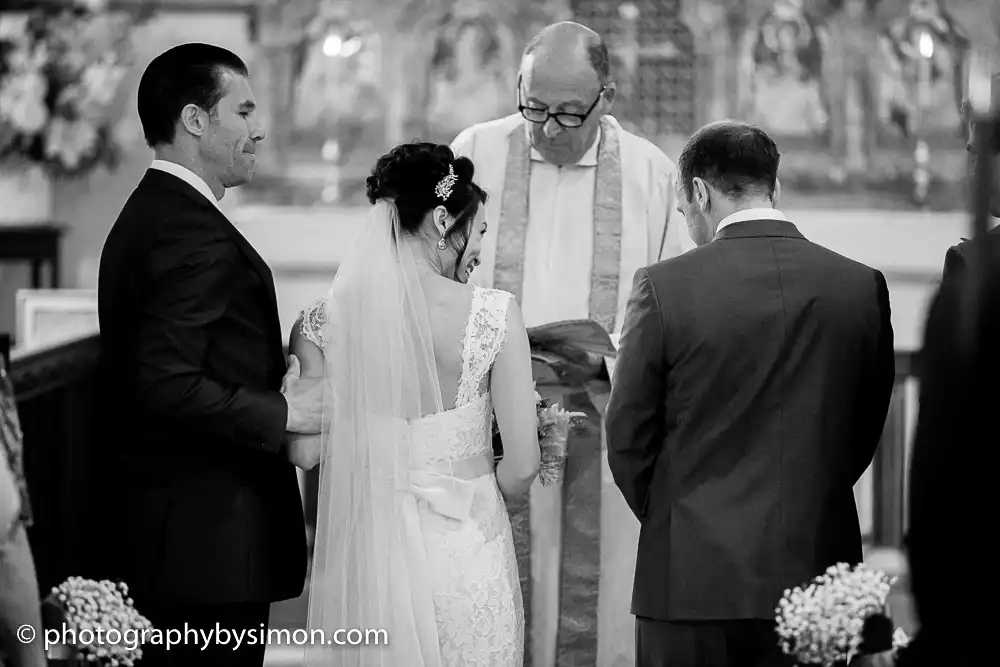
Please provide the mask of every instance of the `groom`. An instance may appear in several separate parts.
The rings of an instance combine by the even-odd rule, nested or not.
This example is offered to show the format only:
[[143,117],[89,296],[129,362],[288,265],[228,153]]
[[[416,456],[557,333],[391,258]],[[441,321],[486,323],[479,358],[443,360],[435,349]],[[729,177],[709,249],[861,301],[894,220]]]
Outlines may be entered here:
[[818,575],[835,562],[859,563],[863,555],[853,487],[871,462],[882,432],[894,380],[894,350],[887,285],[881,273],[809,242],[776,206],[779,149],[763,131],[741,123],[723,122],[704,127],[689,140],[679,159],[678,200],[697,250],[637,271],[627,310],[607,414],[608,456],[615,482],[641,524],[632,609],[635,616],[637,667],[684,667],[775,666],[788,664],[779,651],[774,626],[775,608],[784,590]]
[[[305,528],[295,469],[281,454],[287,432],[317,433],[321,405],[320,386],[289,374],[280,393],[286,368],[272,276],[267,266],[217,205],[227,189],[250,181],[257,147],[264,137],[244,64],[234,53],[206,44],[183,44],[152,60],[138,86],[138,110],[146,139],[156,157],[114,223],[102,253],[99,282],[104,423],[115,476],[111,502],[119,535],[107,556],[116,557],[115,574],[129,585],[137,607],[160,631],[177,630],[185,643],[170,647],[145,645],[144,667],[164,665],[262,665],[270,602],[299,596],[306,572]],[[229,644],[192,640],[194,631],[214,632],[217,626],[229,632]],[[257,634],[235,650],[235,637],[248,630]]]

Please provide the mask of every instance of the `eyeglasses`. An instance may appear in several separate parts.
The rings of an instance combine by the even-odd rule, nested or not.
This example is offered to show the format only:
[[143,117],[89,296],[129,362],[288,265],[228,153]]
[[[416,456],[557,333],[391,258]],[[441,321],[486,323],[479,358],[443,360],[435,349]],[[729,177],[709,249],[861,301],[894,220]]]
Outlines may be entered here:
[[595,100],[584,114],[577,114],[565,112],[552,113],[546,109],[542,109],[525,106],[521,101],[522,79],[518,77],[518,110],[525,119],[532,123],[541,124],[546,123],[550,117],[555,120],[557,124],[564,128],[571,129],[580,127],[593,112],[608,87],[602,86]]

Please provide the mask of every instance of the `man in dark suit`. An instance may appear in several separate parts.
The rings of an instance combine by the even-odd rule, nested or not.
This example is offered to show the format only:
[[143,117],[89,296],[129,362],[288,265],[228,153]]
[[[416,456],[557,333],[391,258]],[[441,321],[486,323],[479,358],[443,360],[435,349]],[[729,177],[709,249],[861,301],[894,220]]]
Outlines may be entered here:
[[[1000,235],[995,227],[980,240],[962,242],[948,251],[941,285],[929,310],[921,356],[919,410],[910,466],[908,551],[911,587],[919,620],[919,632],[900,660],[900,667],[951,665],[958,667],[992,664],[996,659],[986,655],[991,645],[973,638],[986,636],[989,615],[976,610],[989,599],[988,588],[976,584],[956,585],[956,573],[988,572],[993,566],[993,551],[985,546],[990,531],[965,523],[993,502],[994,467],[979,462],[980,452],[991,451],[997,438],[996,412],[1000,399],[996,377],[1000,376],[1000,357],[996,343],[1000,336]],[[1000,143],[987,155],[976,155],[976,159],[993,159],[995,183],[992,190],[992,215],[1000,218]],[[967,271],[974,250],[982,250],[985,261],[982,272]],[[1000,117],[1000,74],[993,80],[993,108]],[[971,328],[972,308],[981,308],[976,329]],[[970,150],[975,147],[975,135],[970,138]],[[978,304],[969,297],[976,294]]]
[[701,667],[785,664],[774,630],[774,610],[784,590],[822,573],[830,564],[862,560],[862,543],[852,488],[870,463],[882,432],[894,379],[894,350],[887,285],[881,273],[810,242],[776,208],[779,154],[775,143],[760,129],[731,121],[705,126],[690,139],[679,158],[678,202],[698,249],[637,271],[624,323],[607,414],[608,459],[616,483],[641,524],[632,607],[635,616],[637,666]]
[[[171,647],[147,645],[143,665],[262,665],[270,602],[300,595],[306,571],[305,529],[296,472],[282,455],[286,432],[318,433],[322,394],[318,382],[287,375],[273,281],[268,267],[217,205],[227,189],[250,181],[258,143],[264,139],[244,64],[234,53],[205,44],[184,44],[155,57],[144,73],[138,88],[138,110],[148,144],[156,158],[124,206],[104,245],[99,276],[104,422],[116,477],[109,496],[120,536],[109,547],[116,575],[129,584],[138,609],[160,630],[178,630],[185,643]],[[225,646],[193,632],[214,632],[217,626],[233,634]],[[242,636],[239,651],[234,637],[248,629],[257,637]]]

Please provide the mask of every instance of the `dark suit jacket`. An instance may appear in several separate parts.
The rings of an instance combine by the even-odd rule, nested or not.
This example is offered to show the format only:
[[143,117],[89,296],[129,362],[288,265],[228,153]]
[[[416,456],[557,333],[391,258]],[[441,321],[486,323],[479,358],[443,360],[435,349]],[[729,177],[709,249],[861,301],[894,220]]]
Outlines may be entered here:
[[784,590],[819,574],[837,561],[858,562],[862,557],[860,529],[852,489],[869,464],[882,433],[894,378],[894,351],[887,286],[881,273],[807,241],[792,223],[772,220],[741,222],[723,229],[712,243],[637,272],[624,323],[606,421],[609,463],[616,482],[641,524],[632,613],[659,620],[770,619]]
[[[980,528],[979,519],[991,515],[995,504],[995,466],[985,462],[996,444],[996,415],[1000,400],[1000,351],[995,342],[1000,339],[1000,235],[995,227],[983,240],[988,272],[981,277],[964,269],[975,242],[965,242],[948,251],[944,278],[929,310],[920,365],[920,402],[910,468],[908,550],[911,586],[921,627],[902,665],[986,665],[996,661],[985,656],[989,643],[956,639],[960,637],[984,636],[991,616],[977,609],[989,595],[981,584],[956,585],[956,580],[994,567],[995,551],[987,547],[991,531]],[[970,316],[968,295],[979,294],[982,310],[972,339],[966,337]]]
[[[950,247],[946,253],[942,277],[942,283],[946,283],[957,278],[958,275],[964,273],[968,265],[968,254],[971,242],[969,239],[963,239],[960,243]],[[988,237],[1000,236],[1000,227],[994,227],[987,232]]]
[[150,169],[126,203],[106,240],[101,260],[99,282],[103,427],[116,478],[108,500],[119,505],[114,526],[124,534],[114,544],[118,573],[142,598],[168,602],[207,603],[269,601],[299,596],[303,587],[306,563],[303,511],[294,467],[280,456],[288,408],[279,390],[286,367],[272,276],[264,261],[218,209],[190,185],[170,174]]

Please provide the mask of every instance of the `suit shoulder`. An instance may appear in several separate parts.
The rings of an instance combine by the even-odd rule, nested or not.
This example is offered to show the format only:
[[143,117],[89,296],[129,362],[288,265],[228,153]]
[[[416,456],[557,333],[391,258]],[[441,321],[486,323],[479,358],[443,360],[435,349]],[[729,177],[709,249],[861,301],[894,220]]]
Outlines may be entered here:
[[650,279],[655,282],[667,277],[691,271],[699,271],[704,264],[711,261],[719,248],[710,243],[705,245],[695,247],[688,251],[678,255],[663,259],[645,267]]
[[813,242],[806,240],[807,247],[813,252],[819,255],[840,269],[848,271],[867,272],[878,270],[859,261],[846,256],[831,249]]
[[947,254],[956,255],[962,258],[964,258],[969,247],[972,242],[970,239],[962,238],[959,243],[953,245],[948,248]]

